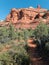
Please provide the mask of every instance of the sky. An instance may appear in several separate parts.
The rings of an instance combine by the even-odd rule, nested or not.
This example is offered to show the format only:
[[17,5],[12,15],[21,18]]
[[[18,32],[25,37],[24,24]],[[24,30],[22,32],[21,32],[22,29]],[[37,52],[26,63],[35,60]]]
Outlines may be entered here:
[[49,0],[0,0],[0,20],[4,20],[8,14],[9,14],[11,9],[14,8],[27,8],[31,6],[35,8],[36,8],[38,4],[43,8],[49,9]]

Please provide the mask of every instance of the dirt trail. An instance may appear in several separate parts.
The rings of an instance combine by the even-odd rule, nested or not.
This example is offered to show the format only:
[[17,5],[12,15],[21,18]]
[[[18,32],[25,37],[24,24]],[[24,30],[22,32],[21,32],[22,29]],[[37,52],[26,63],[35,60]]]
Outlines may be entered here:
[[43,58],[39,56],[39,51],[37,49],[37,45],[35,43],[34,44],[32,40],[29,40],[28,43],[28,48],[29,46],[28,50],[29,56],[30,54],[31,65],[49,65],[47,62],[48,61],[45,61],[42,59]]

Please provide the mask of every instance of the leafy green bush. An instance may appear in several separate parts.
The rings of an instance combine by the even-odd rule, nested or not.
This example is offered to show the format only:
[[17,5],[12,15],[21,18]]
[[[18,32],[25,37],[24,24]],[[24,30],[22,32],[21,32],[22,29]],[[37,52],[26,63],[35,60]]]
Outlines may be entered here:
[[[28,43],[24,42],[19,42],[21,41],[17,42],[13,42],[15,41],[13,39],[12,41],[5,44],[1,44],[1,46],[5,47],[3,49],[7,46],[5,45],[9,45],[10,47],[7,51],[3,51],[3,53],[1,50],[0,57],[0,64],[3,65],[9,65],[11,64],[14,65],[12,64],[16,65],[14,64],[20,65],[24,64],[25,65],[29,65],[30,61],[29,56],[25,48],[25,45]],[[2,47],[1,48],[2,50]],[[4,61],[1,61],[2,60]]]
[[42,22],[40,22],[40,23],[34,31],[34,34],[37,39],[37,37],[40,38],[44,36],[48,36],[48,29],[47,25]]
[[9,32],[9,37],[12,41],[12,39],[16,39],[16,32],[14,26],[13,27],[12,22],[9,26],[9,30],[8,28]]
[[[22,48],[19,49],[21,49],[21,53],[20,50],[18,51],[14,54],[13,58],[16,62],[18,65],[29,65],[30,61],[29,57],[26,51]],[[23,50],[22,51],[22,49],[23,49]]]
[[9,35],[7,28],[4,26],[5,27],[0,27],[0,42],[3,43],[4,43],[10,40],[8,37]]
[[36,42],[38,45],[37,49],[38,47],[38,51],[40,51],[40,56],[43,57],[44,60],[49,59],[49,42],[48,44],[49,40],[49,30],[47,25],[42,22],[40,22],[40,23],[34,31],[34,35],[36,39]]

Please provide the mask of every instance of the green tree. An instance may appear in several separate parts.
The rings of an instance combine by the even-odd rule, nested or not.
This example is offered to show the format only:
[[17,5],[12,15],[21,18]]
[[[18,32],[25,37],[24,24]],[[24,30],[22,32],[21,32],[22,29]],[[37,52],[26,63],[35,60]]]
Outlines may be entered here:
[[48,29],[47,25],[42,22],[40,22],[40,23],[34,31],[34,34],[36,38],[38,37],[39,38],[44,36],[48,36]]
[[40,23],[34,31],[34,35],[36,38],[36,42],[38,45],[38,47],[37,47],[40,52],[41,57],[43,57],[43,59],[46,59],[44,60],[49,59],[49,42],[48,44],[49,40],[49,33],[48,26],[42,22],[40,22]]
[[12,41],[12,39],[16,39],[16,32],[14,26],[13,27],[12,22],[9,26],[9,37]]
[[3,41],[3,43],[8,41],[9,40],[8,35],[9,37],[8,28],[7,30],[6,26],[2,27],[0,27],[0,42],[2,43]]

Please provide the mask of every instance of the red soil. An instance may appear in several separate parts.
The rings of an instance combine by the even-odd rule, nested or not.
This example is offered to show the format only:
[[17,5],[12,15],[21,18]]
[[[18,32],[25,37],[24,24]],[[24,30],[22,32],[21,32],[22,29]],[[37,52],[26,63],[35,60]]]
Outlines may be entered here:
[[42,59],[43,58],[38,55],[38,51],[36,49],[37,46],[34,42],[33,44],[33,40],[28,40],[28,44],[29,42],[28,47],[29,47],[28,50],[29,48],[28,52],[30,57],[31,63],[31,65],[49,65],[47,62],[48,61],[45,61]]

